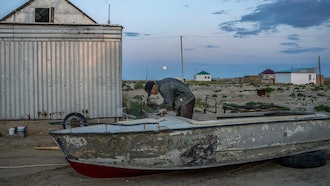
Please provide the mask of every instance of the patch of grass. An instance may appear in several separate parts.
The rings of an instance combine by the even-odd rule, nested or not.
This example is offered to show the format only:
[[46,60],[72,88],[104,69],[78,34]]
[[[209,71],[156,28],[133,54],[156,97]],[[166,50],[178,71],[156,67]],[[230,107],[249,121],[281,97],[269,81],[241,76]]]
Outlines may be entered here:
[[294,87],[294,91],[296,91],[297,89],[297,91],[301,88],[297,87]]
[[276,89],[270,88],[272,87],[267,87],[266,89],[265,87],[265,91],[266,93],[270,93],[274,91]]
[[142,118],[141,107],[141,102],[137,101],[131,101],[130,100],[129,105],[127,109],[126,108],[127,114],[130,114],[136,116],[138,118]]
[[322,86],[314,86],[311,90],[313,91],[317,91],[324,90],[324,87]]
[[206,87],[210,86],[209,83],[201,82],[197,85],[203,86],[207,86]]
[[246,107],[244,108],[248,107],[253,108],[270,109],[270,108],[272,109],[276,108],[276,110],[290,110],[290,109],[285,107],[274,105],[276,104],[271,103],[255,102],[248,102],[244,105],[242,106],[236,105],[238,104],[227,103],[223,103],[224,108],[225,107],[227,106],[236,108],[234,107]]
[[316,106],[314,108],[315,111],[321,111],[330,112],[330,106],[320,105]]
[[247,106],[262,107],[273,107],[276,106],[272,103],[269,103],[257,102],[247,102],[246,104]]
[[140,81],[136,83],[135,88],[136,89],[144,89],[145,83]]
[[317,96],[321,97],[325,97],[326,95],[323,93],[317,93]]
[[306,95],[302,93],[298,93],[297,96],[303,98],[307,97],[306,96]]
[[299,107],[298,109],[297,107],[297,111],[305,112],[306,110],[307,109],[303,107]]
[[208,108],[211,106],[205,102],[203,102],[201,98],[197,98],[195,102],[195,107],[204,108]]
[[223,106],[236,107],[240,106],[239,105],[232,103],[223,103]]
[[142,100],[143,95],[135,95],[133,98],[137,100]]
[[295,98],[296,96],[296,94],[294,93],[292,93],[288,96]]

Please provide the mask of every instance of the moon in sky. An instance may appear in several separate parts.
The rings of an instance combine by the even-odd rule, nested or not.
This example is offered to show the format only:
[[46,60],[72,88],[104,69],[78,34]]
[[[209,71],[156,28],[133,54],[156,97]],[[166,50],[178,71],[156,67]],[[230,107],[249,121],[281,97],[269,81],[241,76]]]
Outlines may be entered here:
[[167,67],[165,66],[163,66],[163,70],[167,70]]

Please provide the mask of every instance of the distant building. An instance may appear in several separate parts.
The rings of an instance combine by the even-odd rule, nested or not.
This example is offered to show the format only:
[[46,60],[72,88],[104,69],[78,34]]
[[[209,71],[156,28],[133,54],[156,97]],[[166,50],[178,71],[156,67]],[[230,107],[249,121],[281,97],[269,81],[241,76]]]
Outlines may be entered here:
[[261,83],[266,84],[274,84],[275,82],[275,73],[274,71],[270,69],[267,69],[265,70],[259,74],[261,81]]
[[194,81],[211,81],[212,79],[212,78],[211,74],[208,73],[204,71],[203,71],[199,72],[200,73],[194,75]]
[[252,84],[260,84],[261,80],[260,76],[244,76],[243,79],[243,83]]
[[275,82],[278,83],[284,83],[301,84],[305,84],[312,83],[316,84],[317,78],[316,69],[314,68],[295,68],[297,69],[292,69],[288,70],[275,72]]

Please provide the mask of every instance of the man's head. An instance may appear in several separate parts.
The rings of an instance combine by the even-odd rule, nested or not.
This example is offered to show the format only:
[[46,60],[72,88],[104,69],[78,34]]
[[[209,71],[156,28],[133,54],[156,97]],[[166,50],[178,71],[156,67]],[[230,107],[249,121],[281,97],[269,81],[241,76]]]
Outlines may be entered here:
[[145,90],[148,94],[148,95],[152,94],[156,94],[158,93],[157,86],[154,81],[148,81],[145,86]]

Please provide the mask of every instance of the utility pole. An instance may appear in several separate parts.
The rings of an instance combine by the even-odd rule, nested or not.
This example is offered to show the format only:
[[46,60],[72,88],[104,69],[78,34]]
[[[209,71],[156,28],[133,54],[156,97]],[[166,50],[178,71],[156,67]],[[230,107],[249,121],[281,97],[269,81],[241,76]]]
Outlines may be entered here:
[[319,85],[321,85],[321,79],[322,81],[321,74],[321,69],[320,60],[320,56],[318,56],[318,60],[319,74]]
[[182,40],[182,36],[180,36],[180,40],[181,52],[181,59],[182,73],[182,82],[184,82],[184,71],[183,56],[183,51]]

